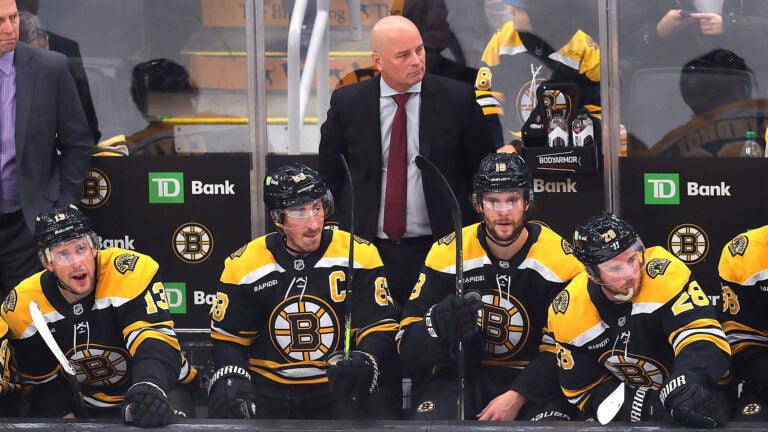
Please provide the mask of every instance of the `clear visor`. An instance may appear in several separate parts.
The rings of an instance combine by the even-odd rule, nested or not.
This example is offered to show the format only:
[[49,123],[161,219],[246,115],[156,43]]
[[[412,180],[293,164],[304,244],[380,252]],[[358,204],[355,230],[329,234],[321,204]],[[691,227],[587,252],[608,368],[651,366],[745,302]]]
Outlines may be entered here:
[[[43,252],[48,262],[58,266],[63,266],[73,264],[91,256],[94,246],[91,237],[86,235],[66,243],[46,248]],[[54,247],[59,249],[55,252],[51,252]]]
[[599,280],[599,284],[608,286],[613,285],[622,284],[629,280],[638,279],[640,275],[645,262],[645,249],[642,241],[638,238],[634,244],[623,252],[609,260],[596,266]]
[[278,215],[280,221],[284,220],[283,216],[287,216],[294,219],[323,218],[329,217],[333,213],[334,205],[332,195],[329,190],[325,195],[307,203],[281,210],[276,210],[272,212]]
[[528,189],[518,188],[520,189],[510,189],[504,190],[479,192],[475,194],[475,204],[482,204],[483,209],[498,211],[505,211],[520,208],[524,208]]

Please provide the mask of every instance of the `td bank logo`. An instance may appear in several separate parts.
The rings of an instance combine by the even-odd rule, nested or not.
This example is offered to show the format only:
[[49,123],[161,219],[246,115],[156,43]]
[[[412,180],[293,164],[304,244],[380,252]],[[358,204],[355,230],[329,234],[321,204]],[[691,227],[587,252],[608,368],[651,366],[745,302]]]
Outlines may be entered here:
[[184,203],[184,177],[182,172],[148,172],[149,186],[149,202],[153,204],[169,204]]
[[644,173],[645,204],[654,205],[680,205],[679,174],[674,173]]
[[170,312],[173,314],[187,314],[186,297],[186,282],[165,282],[164,285],[168,303],[170,307]]

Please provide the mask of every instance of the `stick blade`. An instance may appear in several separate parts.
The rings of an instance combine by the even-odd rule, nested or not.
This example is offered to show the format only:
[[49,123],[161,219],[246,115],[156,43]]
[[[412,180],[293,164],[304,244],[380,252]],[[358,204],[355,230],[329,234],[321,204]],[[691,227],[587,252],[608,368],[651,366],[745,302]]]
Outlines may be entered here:
[[66,358],[47,327],[47,323],[37,302],[31,301],[29,305],[29,309],[30,315],[40,335],[62,367],[63,371],[72,377],[76,376],[74,369]]
[[622,406],[624,401],[625,386],[622,381],[603,401],[597,408],[596,414],[598,422],[602,425],[606,425],[615,418]]

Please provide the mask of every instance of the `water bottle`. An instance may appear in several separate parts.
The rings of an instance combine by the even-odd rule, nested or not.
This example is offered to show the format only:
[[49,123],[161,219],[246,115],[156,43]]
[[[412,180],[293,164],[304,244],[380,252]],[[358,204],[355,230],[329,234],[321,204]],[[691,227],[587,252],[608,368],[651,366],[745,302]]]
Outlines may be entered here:
[[568,146],[569,138],[569,128],[567,123],[563,116],[559,114],[555,114],[550,120],[548,130],[548,143],[549,147],[564,147]]
[[746,138],[744,145],[741,152],[741,157],[763,158],[763,152],[760,146],[755,139],[755,132],[750,130],[746,132],[745,136]]
[[572,123],[571,131],[572,133],[572,142],[573,146],[581,147],[591,145],[594,143],[594,138],[593,123],[589,115],[588,111],[582,108],[577,114]]

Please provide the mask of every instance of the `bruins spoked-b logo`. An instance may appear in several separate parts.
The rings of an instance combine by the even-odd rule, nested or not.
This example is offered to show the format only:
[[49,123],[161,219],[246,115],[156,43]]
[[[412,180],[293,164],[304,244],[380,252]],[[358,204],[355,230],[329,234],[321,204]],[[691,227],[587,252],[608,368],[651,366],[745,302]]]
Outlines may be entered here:
[[703,260],[706,256],[709,249],[709,241],[705,232],[698,226],[691,224],[682,224],[673,229],[668,238],[668,249],[676,256],[687,264],[693,264]]
[[111,386],[120,384],[127,380],[128,364],[129,355],[125,350],[115,347],[109,347],[91,343],[86,346],[86,344],[82,344],[70,350],[67,355],[76,372],[77,379],[80,384],[91,385]]
[[484,339],[484,356],[495,359],[505,359],[511,357],[523,347],[530,331],[530,324],[527,313],[521,303],[513,296],[506,297],[507,290],[505,284],[509,282],[503,275],[497,275],[497,282],[504,297],[500,297],[498,292],[483,293],[482,298],[484,303],[480,320]]
[[270,318],[270,336],[274,346],[286,360],[293,362],[304,361],[318,361],[325,355],[336,350],[340,339],[340,323],[335,311],[322,298],[306,295],[289,297],[275,308]]
[[80,202],[81,205],[86,208],[96,208],[107,202],[111,193],[111,183],[108,176],[103,171],[96,168],[91,168],[88,172],[83,184],[82,195]]
[[173,235],[172,245],[175,253],[182,260],[189,263],[200,263],[209,257],[213,249],[214,243],[213,237],[209,229],[201,224],[194,222],[188,222],[177,228]]
[[612,374],[620,379],[628,385],[634,387],[652,387],[656,389],[661,388],[663,382],[668,373],[664,366],[652,359],[631,353],[624,352],[625,350],[616,348],[604,354],[599,360]]

